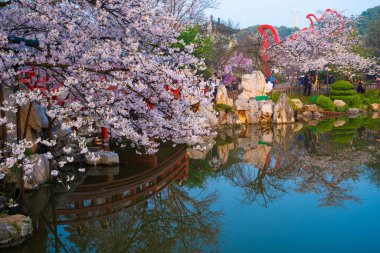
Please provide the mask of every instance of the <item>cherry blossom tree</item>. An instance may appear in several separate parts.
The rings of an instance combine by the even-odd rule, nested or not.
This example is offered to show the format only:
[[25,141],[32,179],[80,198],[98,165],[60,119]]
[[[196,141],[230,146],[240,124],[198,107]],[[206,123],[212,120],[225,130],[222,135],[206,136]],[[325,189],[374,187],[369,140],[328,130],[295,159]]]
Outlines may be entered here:
[[290,71],[296,73],[306,72],[310,70],[324,70],[331,66],[335,67],[339,71],[346,73],[354,71],[361,71],[367,73],[375,72],[377,67],[373,59],[365,58],[355,52],[354,47],[361,43],[360,38],[355,35],[354,25],[355,19],[344,17],[336,12],[326,12],[316,25],[312,24],[312,27],[297,31],[276,45],[273,44],[268,50],[269,61],[271,65],[277,68]]
[[157,3],[163,5],[165,9],[170,15],[174,17],[177,23],[196,24],[205,21],[205,10],[217,7],[218,3],[214,0],[158,0]]
[[[2,144],[0,163],[2,177],[16,167],[24,169],[27,175],[33,167],[24,152],[36,144],[47,146],[46,156],[50,159],[51,168],[60,167],[74,160],[70,147],[64,147],[65,158],[58,163],[55,161],[57,137],[53,129],[58,128],[71,132],[70,136],[78,142],[79,152],[84,154],[88,152],[84,138],[79,133],[93,133],[101,127],[107,128],[114,139],[148,153],[156,152],[158,145],[157,140],[164,141],[188,137],[196,138],[208,134],[208,130],[203,128],[203,120],[190,110],[191,101],[206,103],[206,98],[202,97],[194,84],[197,82],[195,74],[197,70],[204,68],[204,64],[192,56],[193,46],[188,44],[181,50],[173,46],[182,28],[178,22],[178,18],[165,11],[167,7],[163,2],[159,4],[153,0],[83,0],[12,0],[0,7],[0,73],[1,95],[8,88],[15,92],[7,97],[1,96],[1,108]],[[49,122],[48,134],[37,139],[27,139],[22,133],[20,117],[22,107],[30,103],[37,103],[45,109]],[[17,113],[16,122],[12,122],[7,113]],[[12,131],[17,133],[12,141],[6,138]],[[175,95],[170,88],[173,85],[177,88]],[[25,81],[24,75],[29,75],[29,81]]]

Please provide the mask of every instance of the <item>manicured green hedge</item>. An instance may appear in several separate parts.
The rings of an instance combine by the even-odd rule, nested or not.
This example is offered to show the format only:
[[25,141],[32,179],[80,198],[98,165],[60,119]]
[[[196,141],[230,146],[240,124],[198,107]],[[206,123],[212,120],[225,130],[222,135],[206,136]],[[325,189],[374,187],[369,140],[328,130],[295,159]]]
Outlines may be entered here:
[[339,96],[348,96],[355,95],[358,93],[354,90],[332,90],[330,93],[330,95]]
[[347,112],[349,108],[347,104],[345,106],[341,107],[336,107],[336,111],[339,112]]
[[360,96],[358,95],[354,95],[352,96],[331,96],[329,97],[333,100],[342,100],[350,107],[359,108],[362,104],[362,100]]
[[331,94],[330,96],[331,100],[342,100],[346,103],[348,107],[360,108],[362,104],[362,99],[359,94],[355,91],[354,87],[350,82],[346,81],[337,81],[339,82],[335,82],[332,86]]
[[338,81],[333,84],[332,85],[332,90],[350,90],[354,89],[354,87],[350,82],[346,81]]
[[334,111],[335,107],[335,106],[332,100],[328,97],[321,95],[320,97],[319,95],[316,101],[317,106],[323,108],[325,110],[330,111]]

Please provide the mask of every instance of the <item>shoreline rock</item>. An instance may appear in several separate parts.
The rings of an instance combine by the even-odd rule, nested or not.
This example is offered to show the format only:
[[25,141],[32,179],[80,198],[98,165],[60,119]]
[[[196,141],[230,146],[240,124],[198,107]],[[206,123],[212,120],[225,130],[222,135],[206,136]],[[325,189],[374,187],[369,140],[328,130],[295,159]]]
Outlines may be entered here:
[[20,214],[16,214],[2,218],[0,218],[0,248],[6,248],[22,244],[25,241],[32,236],[33,232],[32,222],[31,218]]

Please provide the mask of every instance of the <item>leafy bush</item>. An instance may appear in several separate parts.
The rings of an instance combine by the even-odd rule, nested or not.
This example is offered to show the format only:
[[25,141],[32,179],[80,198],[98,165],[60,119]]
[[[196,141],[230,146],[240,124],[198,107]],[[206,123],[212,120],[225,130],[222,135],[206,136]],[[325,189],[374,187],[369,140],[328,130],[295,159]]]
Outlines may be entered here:
[[280,96],[281,96],[281,93],[279,92],[272,92],[271,96],[270,94],[271,99],[274,103],[278,103],[276,102],[278,101]]
[[317,106],[323,108],[325,110],[330,111],[334,111],[335,107],[335,106],[332,100],[328,97],[321,95],[320,97],[319,95],[316,101]]
[[355,95],[358,93],[354,90],[332,90],[330,93],[330,95],[339,96],[348,96]]
[[331,96],[329,97],[333,100],[343,100],[349,107],[358,108],[362,105],[362,100],[360,96],[359,95],[355,95],[353,96]]
[[360,94],[361,100],[362,98],[362,103],[365,105],[369,105],[375,103],[380,103],[379,91],[376,89],[372,89],[374,90],[369,90],[364,94]]
[[336,107],[336,111],[339,112],[347,112],[349,108],[347,104],[345,106],[341,107]]
[[216,104],[215,106],[214,104],[214,109],[217,113],[218,112],[224,111],[228,113],[229,112],[233,112],[235,111],[233,107],[225,104]]
[[346,81],[338,81],[333,84],[332,85],[332,90],[342,91],[343,90],[354,90],[354,87],[350,82]]
[[359,94],[357,94],[355,90],[353,85],[350,82],[346,81],[338,81],[333,84],[332,87],[330,98],[333,100],[340,100],[344,101],[347,105],[348,107],[352,107],[359,108],[362,104],[362,99]]

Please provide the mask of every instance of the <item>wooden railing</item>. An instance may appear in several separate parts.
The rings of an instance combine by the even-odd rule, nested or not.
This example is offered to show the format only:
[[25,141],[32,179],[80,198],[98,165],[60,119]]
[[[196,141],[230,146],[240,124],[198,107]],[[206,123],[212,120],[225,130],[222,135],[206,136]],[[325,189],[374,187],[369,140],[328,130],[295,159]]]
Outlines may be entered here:
[[90,184],[84,184],[77,187],[75,191],[69,194],[68,199],[69,202],[65,208],[58,209],[56,212],[58,218],[55,224],[73,224],[80,223],[95,217],[98,219],[106,217],[110,214],[116,212],[122,208],[129,208],[145,201],[165,188],[175,180],[180,180],[187,177],[188,169],[188,159],[186,151],[186,147],[181,147],[164,161],[159,164],[155,167],[144,171],[134,176],[120,179],[110,182],[105,182]]

